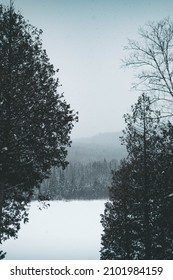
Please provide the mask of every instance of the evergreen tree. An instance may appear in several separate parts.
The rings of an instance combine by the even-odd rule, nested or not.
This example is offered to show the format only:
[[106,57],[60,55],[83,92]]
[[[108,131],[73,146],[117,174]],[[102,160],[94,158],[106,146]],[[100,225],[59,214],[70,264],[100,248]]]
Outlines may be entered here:
[[136,188],[134,180],[132,177],[132,165],[127,160],[122,160],[118,170],[113,172],[112,182],[112,186],[110,188],[110,201],[105,204],[105,208],[104,215],[101,215],[101,221],[104,231],[102,238],[101,259],[135,259],[136,255],[135,253],[137,249],[136,243],[139,246],[141,243],[140,237],[139,233],[137,239],[137,234],[141,229],[138,223],[136,217],[138,213],[138,222],[139,220],[139,211],[137,214],[138,202],[136,198],[138,188]]
[[[114,173],[112,185],[110,189],[110,195],[111,201],[105,205],[105,212],[101,219],[104,229],[104,233],[102,237],[101,259],[171,259],[173,242],[172,235],[173,218],[169,211],[172,211],[173,178],[172,173],[172,164],[173,160],[172,145],[172,126],[169,122],[167,126],[159,124],[159,120],[150,109],[150,99],[143,94],[139,99],[136,105],[132,107],[132,115],[125,115],[127,126],[122,140],[126,145],[128,153],[128,158],[126,162],[122,162],[118,170]],[[154,118],[157,122],[153,122]]]
[[[145,253],[145,259],[151,259],[151,245],[150,212],[150,199],[152,192],[153,178],[153,174],[151,171],[151,163],[155,155],[153,155],[153,151],[155,151],[155,146],[157,139],[156,134],[157,134],[159,118],[157,118],[157,112],[153,112],[151,109],[151,103],[150,98],[143,94],[138,98],[137,103],[132,108],[132,115],[126,114],[125,116],[125,120],[127,124],[127,128],[124,132],[127,136],[121,138],[126,145],[128,156],[133,165],[133,167],[137,175],[136,181],[138,182],[139,187],[142,187],[142,191],[143,195],[140,207],[142,207],[143,211],[143,233]],[[158,122],[154,122],[155,119]]]
[[169,122],[161,126],[158,137],[160,141],[157,141],[157,150],[158,152],[153,163],[153,167],[152,169],[155,174],[155,180],[153,183],[153,195],[151,199],[152,203],[151,205],[152,221],[153,226],[152,229],[152,234],[153,238],[152,247],[153,258],[158,259],[173,259],[173,234],[172,230],[173,226],[173,217],[172,213],[173,207],[173,172],[172,174],[173,166],[173,129],[173,125]]
[[[13,5],[6,7],[0,5],[0,224],[0,239],[1,241],[10,236],[16,236],[21,218],[25,220],[27,216],[26,206],[30,199],[33,193],[33,188],[39,186],[43,179],[49,176],[51,166],[60,166],[65,167],[67,164],[66,158],[67,152],[67,147],[71,145],[70,137],[70,133],[73,127],[73,123],[77,120],[77,116],[66,102],[63,96],[57,92],[59,82],[55,70],[42,46],[41,36],[42,32],[25,21],[22,15],[14,9]],[[14,209],[16,209],[16,214],[14,217]]]

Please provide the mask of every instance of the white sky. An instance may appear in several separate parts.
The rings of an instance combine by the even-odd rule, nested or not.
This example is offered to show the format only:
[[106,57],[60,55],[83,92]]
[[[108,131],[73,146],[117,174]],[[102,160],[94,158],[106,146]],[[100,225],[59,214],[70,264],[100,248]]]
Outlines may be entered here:
[[[105,132],[119,131],[124,128],[123,114],[126,113],[137,98],[137,93],[130,91],[131,84],[134,80],[131,70],[124,71],[121,67],[121,60],[126,54],[123,48],[127,43],[127,38],[137,38],[137,29],[149,21],[159,20],[172,15],[173,11],[173,1],[169,0],[80,0],[15,0],[15,6],[31,24],[43,30],[43,45],[55,67],[60,69],[59,75],[60,81],[63,86],[59,89],[64,92],[65,98],[74,110],[79,112],[79,121],[73,130],[72,137],[83,137]],[[0,0],[0,4],[9,3],[10,0]]]

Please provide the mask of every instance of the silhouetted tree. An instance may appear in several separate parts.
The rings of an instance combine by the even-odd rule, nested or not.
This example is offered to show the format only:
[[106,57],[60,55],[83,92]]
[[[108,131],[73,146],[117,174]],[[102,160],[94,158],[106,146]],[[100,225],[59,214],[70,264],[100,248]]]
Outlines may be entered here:
[[[33,188],[39,186],[43,179],[49,176],[51,166],[60,166],[65,167],[67,164],[66,158],[67,152],[67,147],[71,145],[70,134],[77,116],[66,102],[62,94],[59,94],[57,90],[59,83],[55,70],[42,46],[41,36],[42,32],[28,23],[19,12],[16,12],[13,6],[7,7],[0,5],[0,239],[1,241],[10,236],[16,236],[19,225],[21,219],[27,218],[26,206],[30,199],[33,193]],[[17,225],[12,228],[13,224]]]
[[[114,171],[112,179],[112,184],[110,188],[110,201],[105,204],[105,210],[103,215],[101,215],[101,222],[104,229],[103,231],[101,243],[102,244],[101,253],[101,259],[131,259],[135,258],[135,252],[137,248],[136,244],[142,244],[138,234],[141,229],[139,225],[139,217],[137,195],[136,195],[139,188],[136,188],[135,180],[131,177],[133,176],[132,169],[132,164],[125,160],[122,160],[118,170]],[[138,220],[136,219],[136,215],[138,216]]]
[[129,40],[128,45],[124,48],[129,51],[129,56],[125,58],[123,62],[124,66],[129,67],[135,68],[137,71],[137,79],[134,85],[135,88],[152,96],[153,102],[156,101],[159,108],[162,112],[162,116],[168,116],[173,115],[172,107],[173,99],[173,61],[172,57],[173,49],[173,22],[168,18],[156,22],[152,22],[147,24],[144,28],[140,28],[138,33],[139,35],[139,41]]
[[[118,170],[114,173],[113,178],[112,185],[110,189],[110,200],[105,207],[105,212],[102,218],[101,222],[104,228],[104,233],[102,237],[101,259],[169,259],[173,258],[172,251],[173,246],[172,231],[173,222],[172,207],[173,182],[172,169],[173,156],[172,149],[172,126],[169,122],[167,125],[160,124],[159,119],[151,109],[150,104],[150,100],[147,96],[143,94],[132,108],[132,115],[126,113],[125,118],[127,126],[121,141],[126,145],[128,156],[127,160],[121,163]],[[157,119],[157,122],[152,121]]]

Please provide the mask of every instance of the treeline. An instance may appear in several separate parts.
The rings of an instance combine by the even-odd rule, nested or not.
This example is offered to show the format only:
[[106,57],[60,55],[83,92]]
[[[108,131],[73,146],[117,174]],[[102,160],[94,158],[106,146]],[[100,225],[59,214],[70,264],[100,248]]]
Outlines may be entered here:
[[35,192],[34,199],[38,198],[45,199],[55,200],[66,199],[101,199],[108,198],[108,186],[110,185],[112,174],[112,170],[116,169],[117,165],[117,160],[106,161],[108,160],[104,160],[102,161],[97,161],[86,163],[76,162],[72,162],[67,166],[65,170],[56,167],[52,168],[51,177],[45,180],[44,180],[40,187],[39,191]]

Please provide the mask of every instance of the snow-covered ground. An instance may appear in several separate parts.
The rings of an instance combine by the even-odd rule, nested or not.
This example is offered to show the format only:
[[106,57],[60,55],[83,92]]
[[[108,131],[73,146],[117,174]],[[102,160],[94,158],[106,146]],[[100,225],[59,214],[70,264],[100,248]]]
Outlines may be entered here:
[[68,202],[60,201],[54,201],[49,204],[51,204],[49,208],[41,210],[38,209],[38,202],[32,202],[29,217],[29,223],[24,225],[22,224],[18,239],[11,239],[4,242],[2,249],[7,252],[6,259],[53,259],[70,260],[74,259],[85,260],[96,260],[100,258],[99,249],[100,251],[100,240],[102,231],[102,227],[100,223],[100,215],[104,210],[104,200],[95,200],[93,201],[72,201]]

